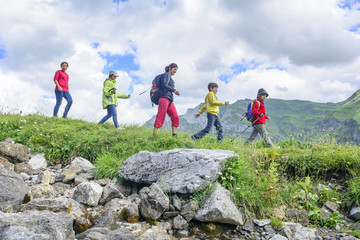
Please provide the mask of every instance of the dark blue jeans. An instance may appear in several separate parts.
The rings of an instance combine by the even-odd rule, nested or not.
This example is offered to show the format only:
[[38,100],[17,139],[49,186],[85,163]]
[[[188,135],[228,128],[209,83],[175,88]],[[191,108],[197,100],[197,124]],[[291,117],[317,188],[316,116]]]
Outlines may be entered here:
[[67,104],[64,111],[63,116],[63,117],[67,117],[67,115],[70,109],[73,102],[72,98],[69,92],[65,92],[57,90],[55,90],[56,102],[55,108],[54,109],[53,116],[57,116],[59,108],[62,102],[62,98],[65,98],[67,102]]
[[218,133],[217,140],[220,141],[223,139],[223,129],[220,121],[218,116],[213,114],[207,113],[207,118],[208,120],[207,125],[204,129],[193,135],[193,138],[198,139],[202,138],[204,136],[210,132],[213,126],[215,126]]
[[119,127],[118,120],[117,122],[117,117],[116,106],[114,105],[108,105],[107,108],[107,114],[99,123],[99,124],[103,124],[105,122],[110,118],[113,117],[113,120],[115,127]]

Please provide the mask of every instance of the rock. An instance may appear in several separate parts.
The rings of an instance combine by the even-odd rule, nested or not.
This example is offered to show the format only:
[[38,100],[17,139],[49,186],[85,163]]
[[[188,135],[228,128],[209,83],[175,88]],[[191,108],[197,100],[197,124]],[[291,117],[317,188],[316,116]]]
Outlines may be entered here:
[[88,179],[80,175],[76,175],[74,179],[75,186],[77,186],[82,183],[84,182],[88,182]]
[[320,209],[322,218],[326,220],[330,218],[331,216],[331,212],[324,206]]
[[65,182],[65,183],[73,180],[78,174],[83,173],[92,172],[92,171],[94,168],[93,164],[84,158],[80,157],[78,157],[72,161],[70,166],[68,168],[64,169],[63,173],[64,177],[63,182]]
[[[72,217],[68,214],[63,212],[59,213],[55,213],[48,211],[28,211],[20,213],[4,213],[0,212],[0,239],[43,239],[70,240],[76,238],[73,230],[73,221]],[[18,236],[19,238],[15,237]]]
[[165,194],[162,191],[158,185],[154,183],[148,188],[149,187],[144,187],[144,188],[140,190],[140,195],[141,201],[139,206],[140,208],[141,215],[146,219],[156,220],[157,219],[163,214],[163,212],[169,208],[169,200]]
[[110,226],[116,224],[116,221],[122,220],[123,221],[125,220],[125,216],[124,209],[132,205],[133,203],[127,199],[121,199],[115,198],[106,203],[104,207],[100,212],[101,215],[97,217],[97,219],[94,225],[97,227],[105,227]]
[[52,185],[54,190],[55,195],[56,197],[61,196],[63,196],[66,190],[70,190],[71,188],[71,186],[67,184],[62,183],[58,182],[60,183],[56,183]]
[[216,222],[229,224],[236,225],[243,225],[243,220],[242,215],[230,198],[230,192],[217,183],[215,188],[208,197],[205,202],[201,209],[195,214],[195,219],[204,222]]
[[[76,239],[79,240],[105,240],[109,239],[107,237],[111,230],[107,228],[103,228],[95,227],[96,228],[91,228],[86,230],[86,231],[76,235]],[[112,240],[111,238],[110,240]]]
[[350,212],[349,217],[356,221],[359,221],[360,219],[360,208],[358,207],[354,207],[356,208],[352,208]]
[[160,233],[155,232],[153,229],[148,229],[137,239],[140,240],[173,240],[174,238],[166,234]]
[[129,230],[125,228],[121,227],[113,231],[108,234],[108,239],[111,240],[135,240],[136,238],[133,233]]
[[287,213],[286,216],[290,219],[294,221],[299,222],[304,225],[307,225],[308,223],[308,215],[306,210],[291,209],[287,209]]
[[249,221],[251,220],[247,221],[246,222],[242,228],[243,230],[251,232],[254,230],[255,224],[254,226],[254,221]]
[[80,217],[75,219],[74,229],[76,234],[86,231],[88,228],[92,226],[92,225],[89,219],[88,219],[84,217]]
[[284,206],[277,207],[279,208],[274,208],[272,212],[273,216],[276,218],[282,220],[280,219],[285,219],[286,217],[285,209],[286,211],[286,206],[282,205]]
[[123,209],[121,213],[122,213],[124,220],[130,223],[135,223],[139,221],[139,217],[140,217],[138,205],[131,203]]
[[191,201],[188,203],[184,204],[183,208],[182,206],[181,215],[188,221],[186,222],[190,222],[195,216],[197,211],[198,211],[199,207],[197,202],[195,201]]
[[5,142],[0,142],[0,156],[6,159],[10,162],[13,163],[28,162],[29,160],[29,156],[30,152],[28,147],[24,145],[20,144],[15,144],[12,142],[3,141]]
[[331,213],[338,210],[338,204],[330,201],[326,201],[323,206],[330,210],[331,212]]
[[31,186],[29,192],[30,200],[41,198],[41,199],[50,198],[55,198],[55,192],[52,186],[48,184],[41,184],[37,185]]
[[270,240],[287,240],[289,239],[281,235],[277,234],[276,235],[269,239]]
[[137,154],[132,156],[126,160],[119,170],[119,176],[124,179],[135,182],[149,184],[155,183],[160,186],[163,190],[168,190],[172,192],[187,194],[189,193],[193,193],[197,190],[207,186],[217,179],[227,159],[237,156],[234,152],[230,151],[222,150],[194,149],[174,149],[172,150],[165,151],[158,153],[153,153],[145,151],[142,151]]
[[108,183],[104,188],[102,196],[100,200],[100,204],[103,204],[114,198],[125,198],[121,191],[122,191],[122,189],[119,184],[113,183]]
[[189,236],[189,234],[188,230],[178,230],[176,235],[184,240],[186,240],[182,238],[187,237]]
[[180,215],[176,216],[173,220],[173,228],[179,230],[184,230],[188,228],[188,222]]
[[172,198],[172,205],[174,206],[175,210],[180,211],[181,209],[181,204],[182,206],[180,198],[176,195],[173,195]]
[[9,213],[18,211],[19,208],[29,190],[22,177],[14,172],[6,169],[0,163],[0,200],[1,198],[0,205],[0,211],[9,212]]
[[24,212],[25,211],[34,210],[41,211],[45,210],[55,212],[65,212],[71,215],[74,220],[78,218],[86,216],[86,211],[84,207],[82,205],[75,201],[75,200],[63,197],[57,197],[59,198],[51,199],[35,199],[26,204],[22,205],[20,211]]
[[42,178],[42,183],[45,184],[51,184],[55,183],[55,177],[56,177],[55,173],[48,170],[44,170],[46,171],[43,171]]
[[14,169],[15,165],[7,160],[7,159],[1,156],[0,157],[0,164],[2,164],[4,168],[10,171],[14,171]]
[[270,219],[267,219],[259,220],[256,219],[252,221],[257,225],[257,226],[262,227],[266,225],[269,225],[271,223]]
[[29,160],[29,163],[30,167],[34,170],[41,170],[47,168],[47,161],[44,156],[44,154],[38,154],[34,156]]
[[96,180],[97,183],[103,187],[104,187],[108,184],[111,183],[111,179],[107,178],[102,179]]
[[294,235],[294,240],[315,240],[316,238],[316,231],[315,229],[311,229],[306,227],[303,227],[297,230],[296,231]]
[[16,173],[20,174],[21,173],[25,173],[29,175],[32,175],[33,174],[33,170],[29,164],[22,162],[23,163],[18,163],[14,165],[14,169],[13,169]]
[[102,195],[103,189],[100,185],[94,182],[84,182],[86,183],[81,183],[81,184],[74,188],[73,199],[78,202],[81,203],[86,204],[84,205],[94,206],[98,205],[98,203]]
[[179,216],[179,211],[165,211],[163,214],[163,218],[166,219],[173,218],[177,216],[178,214]]

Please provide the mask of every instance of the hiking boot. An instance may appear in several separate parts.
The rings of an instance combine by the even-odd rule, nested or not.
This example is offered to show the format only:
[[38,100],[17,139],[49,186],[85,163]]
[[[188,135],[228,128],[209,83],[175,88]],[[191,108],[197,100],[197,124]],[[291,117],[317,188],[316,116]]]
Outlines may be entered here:
[[116,128],[119,130],[123,130],[125,129],[119,126]]
[[191,140],[197,140],[193,134],[191,137]]
[[178,136],[175,132],[174,134],[173,132],[172,137],[177,138],[178,138]]

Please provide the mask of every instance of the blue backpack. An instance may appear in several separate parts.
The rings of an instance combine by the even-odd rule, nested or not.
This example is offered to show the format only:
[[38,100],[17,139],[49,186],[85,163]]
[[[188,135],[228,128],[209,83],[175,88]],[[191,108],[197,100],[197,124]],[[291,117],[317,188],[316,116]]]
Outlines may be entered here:
[[252,122],[256,119],[253,118],[255,117],[252,111],[253,105],[256,101],[258,104],[258,111],[260,108],[260,102],[257,100],[252,100],[254,101],[250,101],[248,104],[247,111],[245,114],[246,114],[246,119],[251,122]]
[[160,90],[160,86],[162,79],[164,76],[164,74],[160,74],[156,76],[152,82],[152,87],[150,91],[150,97],[152,104],[158,105],[158,102],[160,98],[163,94]]

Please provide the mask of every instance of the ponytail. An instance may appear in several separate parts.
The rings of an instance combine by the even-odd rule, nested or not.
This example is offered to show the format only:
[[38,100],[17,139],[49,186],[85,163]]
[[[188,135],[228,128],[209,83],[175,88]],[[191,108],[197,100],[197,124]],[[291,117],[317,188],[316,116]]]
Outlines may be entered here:
[[168,64],[170,65],[165,67],[165,72],[169,72],[169,70],[176,67],[177,69],[178,67],[179,66],[175,63],[170,63],[172,64]]

